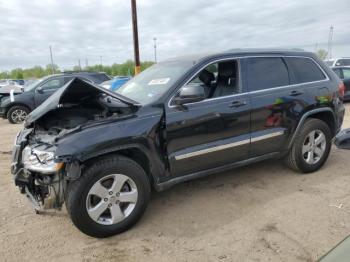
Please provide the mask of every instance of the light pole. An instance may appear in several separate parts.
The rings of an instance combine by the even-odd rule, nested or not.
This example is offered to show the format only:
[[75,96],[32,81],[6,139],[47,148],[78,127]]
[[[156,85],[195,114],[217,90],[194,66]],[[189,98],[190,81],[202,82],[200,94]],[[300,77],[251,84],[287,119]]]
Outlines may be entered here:
[[56,73],[55,72],[54,65],[53,61],[52,50],[51,46],[49,46],[50,53],[51,63],[52,74]]
[[100,66],[102,70],[102,56],[100,56]]
[[156,44],[157,38],[155,37],[153,38],[154,44],[154,58],[156,64],[157,62],[157,42]]
[[331,59],[332,59],[332,48],[333,32],[334,29],[333,24],[330,28],[328,42],[328,58]]
[[135,75],[137,75],[141,70],[140,62],[139,49],[138,30],[137,21],[137,17],[136,0],[131,0],[132,18],[133,37],[134,46],[134,50],[135,68]]

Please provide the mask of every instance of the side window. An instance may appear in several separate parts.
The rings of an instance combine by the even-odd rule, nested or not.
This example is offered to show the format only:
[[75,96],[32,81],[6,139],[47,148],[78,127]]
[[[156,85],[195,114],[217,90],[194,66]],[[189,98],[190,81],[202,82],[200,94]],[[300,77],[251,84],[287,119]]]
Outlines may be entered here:
[[343,78],[346,79],[350,78],[350,68],[343,68]]
[[227,61],[217,62],[209,65],[198,73],[187,85],[190,85],[196,83],[202,85],[204,89],[205,95],[207,99],[220,97],[227,96],[239,93],[238,76],[239,78],[238,67],[238,62],[235,60],[229,60]]
[[289,85],[289,77],[287,68],[282,58],[276,57],[271,57],[267,58],[263,57],[257,57],[255,58],[247,58],[247,75],[249,86],[249,91],[256,91],[271,88]]
[[63,86],[64,82],[64,78],[55,78],[57,79],[53,79],[48,81],[42,85],[41,86],[42,90],[48,90],[57,89]]
[[309,58],[297,57],[287,57],[286,60],[288,64],[293,72],[296,79],[294,84],[304,83],[318,81],[326,79],[326,77],[319,67],[313,60]]
[[342,79],[343,78],[342,75],[341,69],[337,68],[333,69],[333,70],[336,74],[338,77]]

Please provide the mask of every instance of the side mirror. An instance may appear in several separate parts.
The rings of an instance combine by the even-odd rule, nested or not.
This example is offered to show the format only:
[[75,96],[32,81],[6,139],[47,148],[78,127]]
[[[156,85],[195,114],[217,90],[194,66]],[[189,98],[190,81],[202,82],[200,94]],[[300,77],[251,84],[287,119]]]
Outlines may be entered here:
[[36,92],[42,94],[43,92],[43,88],[40,86],[36,88]]
[[173,99],[175,105],[184,105],[184,104],[196,102],[201,101],[205,99],[205,93],[204,88],[201,84],[197,83],[193,83],[186,86],[182,88],[181,89],[176,97],[174,97],[174,101]]

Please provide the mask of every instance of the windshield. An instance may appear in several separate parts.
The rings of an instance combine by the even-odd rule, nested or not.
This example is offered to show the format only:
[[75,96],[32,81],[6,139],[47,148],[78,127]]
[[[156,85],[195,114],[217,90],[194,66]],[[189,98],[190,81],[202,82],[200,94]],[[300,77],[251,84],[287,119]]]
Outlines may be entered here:
[[131,99],[136,101],[141,104],[147,104],[151,103],[155,101],[169,90],[170,87],[187,71],[193,66],[193,61],[170,61],[166,62],[162,62],[154,65],[144,71],[130,80],[118,89],[116,92]]

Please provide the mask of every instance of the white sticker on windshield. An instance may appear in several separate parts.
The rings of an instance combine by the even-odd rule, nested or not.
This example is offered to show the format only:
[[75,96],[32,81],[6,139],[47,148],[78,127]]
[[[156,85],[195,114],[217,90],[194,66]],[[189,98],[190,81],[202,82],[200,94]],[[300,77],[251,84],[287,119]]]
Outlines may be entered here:
[[11,89],[10,92],[10,101],[13,102],[14,102],[14,89]]
[[161,78],[157,79],[154,79],[149,82],[148,85],[163,85],[168,83],[170,79],[171,78]]

